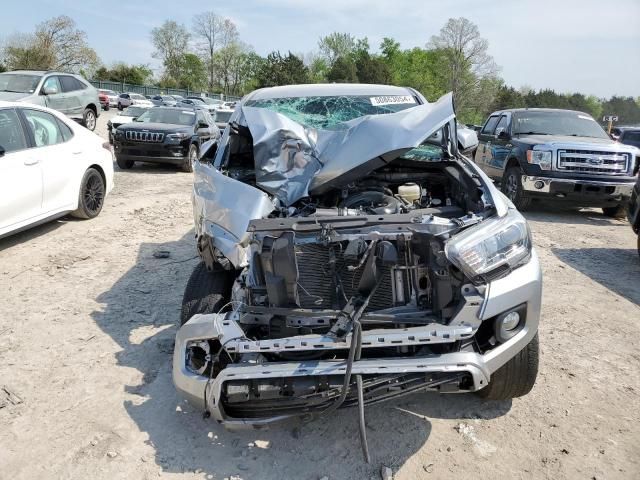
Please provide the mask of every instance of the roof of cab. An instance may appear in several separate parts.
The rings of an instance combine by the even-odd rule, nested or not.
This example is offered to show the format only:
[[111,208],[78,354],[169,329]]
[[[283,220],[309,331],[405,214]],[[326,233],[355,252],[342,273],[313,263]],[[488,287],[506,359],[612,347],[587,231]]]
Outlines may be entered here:
[[410,88],[387,85],[367,84],[353,84],[336,83],[332,84],[312,84],[290,85],[265,88],[257,90],[250,95],[251,100],[258,100],[293,97],[324,96],[361,96],[408,95],[414,96],[418,93]]

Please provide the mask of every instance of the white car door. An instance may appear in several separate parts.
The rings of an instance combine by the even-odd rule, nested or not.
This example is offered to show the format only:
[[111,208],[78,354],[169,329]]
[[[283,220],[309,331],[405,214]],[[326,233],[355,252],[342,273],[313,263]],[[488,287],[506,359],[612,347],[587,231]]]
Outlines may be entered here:
[[75,209],[78,197],[79,185],[84,167],[84,148],[82,142],[73,138],[73,132],[64,122],[47,112],[26,107],[21,109],[26,120],[27,126],[30,130],[34,143],[31,155],[38,160],[42,170],[43,188],[42,207],[43,213],[52,213],[62,210]]
[[34,218],[41,214],[43,189],[42,182],[42,170],[37,158],[32,155],[33,149],[29,147],[27,136],[16,110],[12,108],[0,109],[0,236],[29,223],[29,220]]

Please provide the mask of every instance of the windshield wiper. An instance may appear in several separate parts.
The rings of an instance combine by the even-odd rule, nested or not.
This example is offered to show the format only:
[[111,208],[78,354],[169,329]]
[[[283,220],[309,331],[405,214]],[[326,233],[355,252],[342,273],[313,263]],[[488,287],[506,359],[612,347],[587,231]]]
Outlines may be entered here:
[[0,91],[4,92],[15,93],[29,93],[27,92],[17,91],[5,89],[1,90]]

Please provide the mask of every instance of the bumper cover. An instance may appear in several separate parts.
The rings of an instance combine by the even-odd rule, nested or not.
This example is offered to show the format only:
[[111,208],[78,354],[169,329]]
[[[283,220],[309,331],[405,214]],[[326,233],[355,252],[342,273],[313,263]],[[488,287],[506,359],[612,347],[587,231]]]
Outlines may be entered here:
[[615,202],[619,203],[628,201],[633,188],[633,180],[619,182],[579,179],[556,178],[539,176],[523,175],[522,180],[523,189],[528,195],[538,196],[542,198],[572,200],[587,203],[606,204]]
[[[537,255],[533,251],[531,260],[505,277],[488,284],[482,303],[476,314],[477,321],[489,320],[501,313],[524,303],[527,305],[526,324],[513,338],[483,354],[472,352],[455,352],[436,355],[409,357],[362,359],[353,363],[352,374],[379,375],[416,373],[453,374],[459,373],[469,375],[473,382],[467,391],[479,390],[487,386],[490,381],[491,374],[512,358],[527,345],[536,334],[539,322],[542,281]],[[193,372],[186,367],[187,343],[204,339],[217,339],[230,344],[243,334],[237,323],[224,315],[196,315],[179,329],[176,336],[173,363],[173,380],[178,392],[197,408],[209,410],[215,419],[229,429],[259,428],[291,417],[291,415],[279,415],[257,418],[238,418],[229,416],[225,411],[222,399],[225,383],[230,381],[291,377],[343,375],[347,364],[344,360],[303,361],[232,364],[221,370],[214,379]],[[450,325],[449,327],[465,335],[468,329]],[[398,330],[387,330],[390,334]]]

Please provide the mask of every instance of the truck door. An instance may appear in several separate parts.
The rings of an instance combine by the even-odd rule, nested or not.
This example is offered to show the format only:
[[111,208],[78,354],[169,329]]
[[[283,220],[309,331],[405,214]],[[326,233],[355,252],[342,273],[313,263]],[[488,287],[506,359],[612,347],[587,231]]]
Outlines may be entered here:
[[491,152],[492,142],[494,139],[494,132],[500,116],[501,115],[495,114],[490,116],[479,133],[479,144],[475,156],[475,163],[488,175],[487,165],[491,163]]

